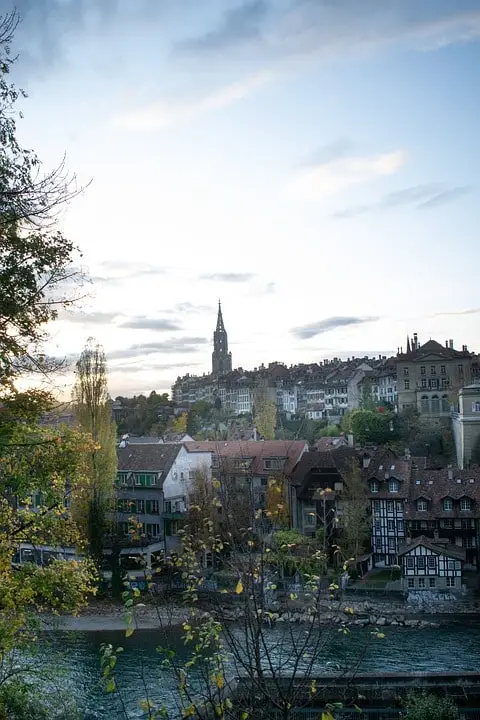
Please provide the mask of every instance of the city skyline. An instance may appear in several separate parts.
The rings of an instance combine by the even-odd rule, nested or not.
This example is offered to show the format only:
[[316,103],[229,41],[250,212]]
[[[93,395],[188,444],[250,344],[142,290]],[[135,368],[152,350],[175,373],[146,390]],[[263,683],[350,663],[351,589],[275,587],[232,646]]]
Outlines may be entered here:
[[83,4],[16,2],[23,19],[13,44],[20,57],[11,79],[28,91],[18,132],[24,145],[35,148],[47,168],[55,165],[66,151],[69,166],[88,189],[68,207],[59,224],[83,252],[82,263],[94,279],[81,311],[63,314],[52,326],[51,354],[77,356],[90,335],[103,344],[109,360],[112,395],[169,389],[178,374],[209,372],[217,301],[220,295],[234,366],[249,369],[271,362],[317,362],[336,356],[392,354],[416,330],[421,340],[453,338],[456,346],[479,351],[477,273],[480,250],[474,234],[478,197],[476,171],[480,159],[475,122],[479,104],[480,10],[474,1],[354,3],[350,0],[213,2],[202,7],[189,1],[141,2],[134,12],[127,3]]

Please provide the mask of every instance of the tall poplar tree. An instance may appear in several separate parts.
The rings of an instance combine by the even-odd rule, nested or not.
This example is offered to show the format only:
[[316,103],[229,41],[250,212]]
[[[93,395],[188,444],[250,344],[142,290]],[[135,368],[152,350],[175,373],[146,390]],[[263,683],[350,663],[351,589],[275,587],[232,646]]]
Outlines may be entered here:
[[111,402],[108,392],[108,379],[106,358],[103,348],[90,337],[76,364],[76,380],[73,392],[73,400],[76,418],[82,430],[90,434],[94,443],[89,460],[88,480],[77,510],[86,528],[90,556],[101,563],[105,539],[109,523],[107,516],[112,507],[117,464],[116,455],[116,426],[112,419]]

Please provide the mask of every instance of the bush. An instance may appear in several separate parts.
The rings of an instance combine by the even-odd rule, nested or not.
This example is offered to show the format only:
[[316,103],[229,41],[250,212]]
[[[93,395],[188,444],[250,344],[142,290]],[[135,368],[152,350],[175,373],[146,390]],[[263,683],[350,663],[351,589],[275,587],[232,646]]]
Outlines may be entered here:
[[460,720],[460,714],[458,708],[449,697],[438,697],[434,695],[425,693],[420,694],[412,694],[408,696],[405,705],[407,711],[404,720]]

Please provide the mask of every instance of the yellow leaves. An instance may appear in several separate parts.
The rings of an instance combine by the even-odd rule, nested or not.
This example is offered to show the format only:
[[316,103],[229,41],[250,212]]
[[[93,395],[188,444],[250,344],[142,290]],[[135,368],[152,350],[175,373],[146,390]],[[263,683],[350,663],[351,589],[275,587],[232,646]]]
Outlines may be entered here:
[[325,711],[327,712],[322,712],[321,719],[322,720],[334,720],[334,716],[329,712],[331,711]]
[[133,635],[134,631],[134,628],[132,627],[127,627],[125,633],[125,635],[127,638]]
[[219,489],[221,486],[221,484],[219,480],[215,479],[212,482],[212,484],[215,489]]
[[310,692],[310,693],[312,696],[316,695],[317,691],[317,683],[315,679],[313,679],[311,683]]
[[215,685],[218,689],[222,689],[225,685],[225,679],[223,675],[224,674],[219,673],[212,676],[211,680]]
[[195,714],[195,708],[193,704],[189,705],[184,711],[183,716],[183,718],[189,718],[194,716]]
[[238,595],[243,593],[244,589],[243,584],[241,580],[238,580],[235,590],[235,593]]

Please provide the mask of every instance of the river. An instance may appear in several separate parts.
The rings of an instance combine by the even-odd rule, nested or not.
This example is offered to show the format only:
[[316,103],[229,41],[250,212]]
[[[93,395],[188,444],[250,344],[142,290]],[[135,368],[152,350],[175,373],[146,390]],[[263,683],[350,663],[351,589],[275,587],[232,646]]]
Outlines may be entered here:
[[[75,697],[86,718],[98,718],[104,720],[123,720],[143,717],[138,702],[148,694],[156,702],[163,703],[172,710],[175,706],[176,683],[169,671],[162,667],[156,648],[166,640],[162,634],[152,631],[138,631],[128,639],[123,632],[101,632],[51,633],[43,637],[40,656],[43,668],[54,665],[60,672],[59,684]],[[354,629],[347,637],[336,631],[330,634],[326,647],[317,661],[318,671],[334,670],[337,663],[343,667],[352,666],[364,655],[359,670],[364,672],[457,671],[478,671],[480,664],[480,623],[452,624],[436,629],[383,628],[386,638],[373,640],[368,629]],[[125,648],[118,658],[117,671],[118,694],[106,695],[100,684],[100,647],[104,642]],[[286,629],[278,627],[271,630],[272,643],[277,642]],[[177,636],[174,641],[180,655],[185,653],[181,638]]]

